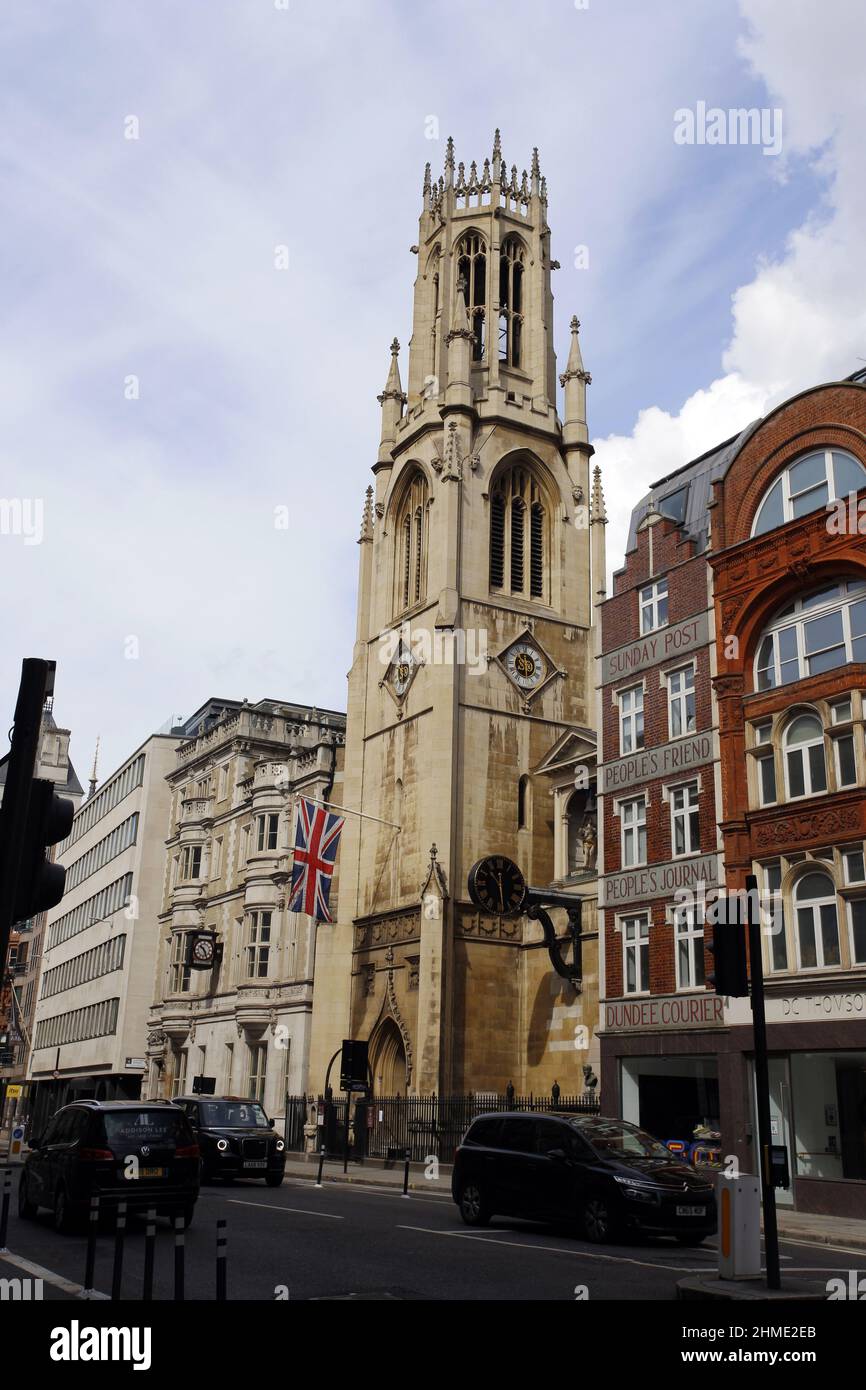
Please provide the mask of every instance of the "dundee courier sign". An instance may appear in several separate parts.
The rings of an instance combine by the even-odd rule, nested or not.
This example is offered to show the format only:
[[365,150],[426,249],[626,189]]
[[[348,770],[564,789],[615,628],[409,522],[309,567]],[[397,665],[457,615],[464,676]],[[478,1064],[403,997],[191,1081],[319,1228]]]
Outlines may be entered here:
[[685,655],[707,644],[709,640],[708,614],[704,611],[696,616],[658,630],[634,642],[602,655],[602,684],[606,685],[678,656]]
[[720,1027],[724,1025],[724,1001],[720,996],[708,993],[704,995],[662,996],[640,1000],[620,1000],[602,1003],[602,1032],[639,1032]]
[[704,732],[636,753],[603,765],[600,769],[601,779],[601,790],[604,795],[659,777],[665,777],[677,772],[693,768],[712,761],[714,756],[713,739],[711,732]]

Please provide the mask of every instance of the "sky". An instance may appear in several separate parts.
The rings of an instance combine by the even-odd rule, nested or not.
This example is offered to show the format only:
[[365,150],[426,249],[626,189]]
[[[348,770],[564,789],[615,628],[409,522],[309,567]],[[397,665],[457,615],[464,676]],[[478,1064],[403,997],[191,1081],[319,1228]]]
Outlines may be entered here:
[[[38,6],[17,1],[0,13],[0,290],[0,497],[21,507],[0,512],[0,580],[4,599],[0,702],[11,721],[22,656],[56,659],[55,718],[72,731],[71,756],[84,782],[100,735],[100,780],[168,719],[189,715],[210,696],[295,701],[341,710],[353,643],[360,512],[376,455],[390,339],[400,338],[405,382],[423,166],[441,171],[448,134],[465,163],[489,156],[498,125],[507,162],[527,168],[535,145],[548,183],[559,369],[565,366],[570,315],[580,316],[591,432],[608,502],[608,562],[621,565],[630,510],[650,485],[806,385],[851,374],[866,362],[866,291],[860,266],[866,228],[865,84],[866,10],[857,0],[655,0],[415,0],[184,0],[42,0]],[[769,139],[756,143],[680,143],[677,111],[764,109]],[[768,155],[770,129],[781,131],[780,152]]]

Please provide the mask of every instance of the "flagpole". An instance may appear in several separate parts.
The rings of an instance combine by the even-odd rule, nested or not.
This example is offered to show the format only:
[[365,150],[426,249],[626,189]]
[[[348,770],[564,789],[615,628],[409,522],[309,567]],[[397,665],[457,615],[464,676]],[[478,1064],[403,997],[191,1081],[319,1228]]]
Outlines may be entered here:
[[334,810],[364,818],[393,828],[399,832],[402,827],[386,820],[348,808],[311,796],[305,792],[299,792],[298,795],[311,802]]

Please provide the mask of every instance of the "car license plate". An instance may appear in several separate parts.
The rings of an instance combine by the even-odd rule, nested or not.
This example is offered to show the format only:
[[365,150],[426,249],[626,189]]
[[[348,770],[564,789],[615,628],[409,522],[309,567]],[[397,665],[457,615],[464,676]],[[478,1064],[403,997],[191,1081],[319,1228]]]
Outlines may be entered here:
[[704,1216],[706,1209],[702,1206],[692,1206],[678,1205],[676,1208],[676,1215],[679,1217],[695,1217]]
[[143,1167],[139,1169],[139,1176],[143,1178],[160,1178],[165,1176],[167,1170],[163,1167]]
[[245,1160],[243,1164],[244,1168],[267,1168],[267,1160],[263,1159],[261,1160]]

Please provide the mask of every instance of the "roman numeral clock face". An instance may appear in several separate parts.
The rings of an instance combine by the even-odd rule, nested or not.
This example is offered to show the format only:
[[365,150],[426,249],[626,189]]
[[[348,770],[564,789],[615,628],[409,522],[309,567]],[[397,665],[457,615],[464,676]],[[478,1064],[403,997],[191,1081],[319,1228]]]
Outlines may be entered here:
[[540,652],[527,641],[516,642],[509,650],[505,660],[506,669],[513,682],[523,691],[530,691],[537,687],[546,675],[546,665]]
[[473,865],[468,877],[468,889],[471,900],[482,911],[500,916],[518,916],[526,898],[527,886],[523,875],[517,864],[503,856],[496,855],[485,858]]

